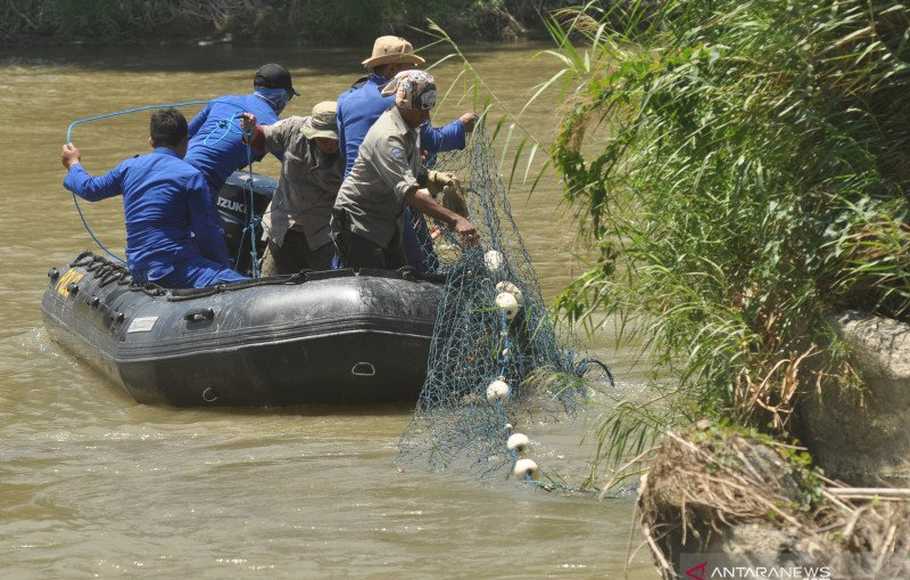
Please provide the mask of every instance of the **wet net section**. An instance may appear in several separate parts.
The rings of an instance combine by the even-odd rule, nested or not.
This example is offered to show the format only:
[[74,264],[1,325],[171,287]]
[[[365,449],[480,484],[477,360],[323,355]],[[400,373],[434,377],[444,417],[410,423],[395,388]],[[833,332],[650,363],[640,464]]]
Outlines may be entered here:
[[478,471],[482,477],[512,471],[518,478],[547,482],[546,468],[535,464],[527,437],[521,433],[523,421],[541,403],[572,413],[586,393],[582,377],[593,362],[579,359],[573,349],[562,344],[572,342],[568,336],[560,337],[542,298],[536,274],[512,214],[506,190],[498,174],[492,147],[482,128],[478,127],[466,151],[441,156],[434,169],[455,173],[461,181],[471,220],[481,237],[480,245],[461,249],[454,235],[447,231],[434,241],[435,260],[430,260],[438,271],[447,275],[430,350],[427,374],[414,417],[400,440],[399,463],[439,470],[458,466]]

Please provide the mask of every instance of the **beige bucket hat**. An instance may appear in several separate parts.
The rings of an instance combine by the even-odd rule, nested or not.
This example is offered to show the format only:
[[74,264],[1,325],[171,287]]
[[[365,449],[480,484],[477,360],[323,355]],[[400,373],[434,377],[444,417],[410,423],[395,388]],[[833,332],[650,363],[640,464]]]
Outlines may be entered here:
[[362,62],[363,66],[369,70],[381,65],[395,63],[404,63],[417,65],[421,65],[425,63],[425,59],[415,54],[412,44],[403,38],[395,36],[381,36],[375,40],[371,57]]
[[312,139],[317,137],[338,140],[336,118],[337,105],[335,101],[324,101],[316,104],[313,108],[311,114],[302,125],[301,131],[307,139]]

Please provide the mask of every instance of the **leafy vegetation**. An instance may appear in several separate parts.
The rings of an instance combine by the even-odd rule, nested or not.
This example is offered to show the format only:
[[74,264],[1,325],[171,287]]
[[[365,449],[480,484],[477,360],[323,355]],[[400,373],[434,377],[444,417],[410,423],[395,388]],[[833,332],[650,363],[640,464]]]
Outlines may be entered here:
[[834,311],[855,308],[910,320],[910,229],[908,225],[908,141],[910,134],[908,7],[878,0],[823,0],[813,3],[777,0],[670,0],[655,3],[628,2],[607,10],[590,5],[578,12],[559,14],[551,27],[564,68],[560,78],[573,80],[574,87],[552,156],[587,237],[598,251],[594,265],[558,298],[561,311],[576,321],[601,308],[620,321],[624,338],[640,337],[662,366],[680,378],[672,387],[662,389],[659,405],[620,407],[600,431],[606,448],[615,458],[647,443],[646,432],[654,433],[673,417],[711,416],[777,433],[788,432],[797,394],[856,384],[855,377],[825,320]]
[[529,27],[539,24],[542,12],[571,4],[565,0],[421,0],[382,0],[367,2],[356,0],[338,0],[331,2],[320,0],[215,0],[207,3],[187,0],[154,0],[139,2],[116,0],[7,0],[0,9],[0,43],[19,46],[23,42],[63,42],[76,40],[94,44],[116,44],[144,40],[157,41],[230,34],[235,38],[266,42],[321,43],[335,44],[371,42],[377,35],[395,33],[408,34],[411,26],[424,24],[427,17],[439,21],[460,38],[495,40],[513,38],[524,35]]

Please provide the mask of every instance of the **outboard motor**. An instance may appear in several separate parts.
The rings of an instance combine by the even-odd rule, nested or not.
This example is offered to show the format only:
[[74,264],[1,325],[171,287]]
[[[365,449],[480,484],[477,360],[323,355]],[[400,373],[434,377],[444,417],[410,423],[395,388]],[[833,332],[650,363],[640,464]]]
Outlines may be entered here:
[[251,216],[249,188],[252,185],[253,195],[253,211],[256,217],[255,238],[258,258],[262,258],[266,243],[261,239],[263,230],[260,221],[266,210],[277,187],[277,180],[263,175],[253,174],[251,180],[250,173],[236,171],[227,180],[216,199],[216,207],[224,230],[229,253],[237,271],[250,276],[252,268],[250,232],[248,228]]

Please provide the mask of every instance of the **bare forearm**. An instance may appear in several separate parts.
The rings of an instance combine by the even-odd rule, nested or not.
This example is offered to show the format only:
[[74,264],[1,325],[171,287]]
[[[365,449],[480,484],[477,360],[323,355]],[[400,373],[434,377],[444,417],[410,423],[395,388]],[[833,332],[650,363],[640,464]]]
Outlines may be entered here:
[[256,125],[253,130],[250,145],[253,152],[258,155],[264,155],[266,152],[266,140],[263,128],[261,125]]
[[407,194],[406,203],[421,212],[446,223],[462,240],[465,245],[474,245],[478,243],[478,236],[476,228],[467,219],[437,203],[427,189],[417,189]]
[[454,228],[460,216],[454,212],[437,203],[427,189],[420,188],[407,196],[406,203],[424,214],[443,222],[451,228]]

